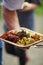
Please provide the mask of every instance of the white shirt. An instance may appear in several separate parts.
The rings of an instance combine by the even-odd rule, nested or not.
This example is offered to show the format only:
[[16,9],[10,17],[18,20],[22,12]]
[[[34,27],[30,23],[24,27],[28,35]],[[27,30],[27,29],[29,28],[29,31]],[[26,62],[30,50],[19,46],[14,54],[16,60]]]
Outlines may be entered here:
[[25,0],[3,0],[3,4],[7,9],[11,10],[15,10],[23,8],[22,5],[24,1]]

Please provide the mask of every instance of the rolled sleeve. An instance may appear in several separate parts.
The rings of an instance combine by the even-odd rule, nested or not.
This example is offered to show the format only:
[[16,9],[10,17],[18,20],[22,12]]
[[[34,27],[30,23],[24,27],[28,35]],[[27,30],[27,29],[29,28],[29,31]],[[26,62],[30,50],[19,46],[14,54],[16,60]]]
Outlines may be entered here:
[[3,4],[7,9],[12,10],[22,9],[22,5],[24,1],[25,0],[3,0]]

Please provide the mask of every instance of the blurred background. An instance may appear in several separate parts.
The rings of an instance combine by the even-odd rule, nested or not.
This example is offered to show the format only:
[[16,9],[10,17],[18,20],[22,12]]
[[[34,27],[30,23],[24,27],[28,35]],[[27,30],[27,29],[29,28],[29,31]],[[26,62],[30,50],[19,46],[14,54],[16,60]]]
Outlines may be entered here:
[[[37,45],[42,45],[42,46],[33,46],[28,50],[26,52],[27,55],[30,56],[30,60],[31,59],[29,63],[28,61],[26,65],[43,65],[43,47],[43,42],[42,42]],[[43,0],[41,0],[41,5],[36,9],[35,10],[35,31],[39,32],[39,33],[43,34]],[[19,58],[15,56],[10,55],[5,52],[4,43],[3,46],[3,53],[2,51],[3,55],[3,65],[19,65]],[[0,36],[3,32],[4,34],[3,26],[3,22],[4,24],[3,20],[4,22],[2,14],[2,4],[1,0],[0,1]]]

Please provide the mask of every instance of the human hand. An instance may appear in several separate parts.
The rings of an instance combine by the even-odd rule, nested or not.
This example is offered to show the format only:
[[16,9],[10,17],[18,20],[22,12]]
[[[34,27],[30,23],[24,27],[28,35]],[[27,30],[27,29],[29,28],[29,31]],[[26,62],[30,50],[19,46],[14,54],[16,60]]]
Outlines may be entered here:
[[24,8],[19,10],[21,12],[26,12],[32,10],[33,10],[39,5],[32,3],[24,2],[22,6]]
[[29,6],[29,3],[28,2],[24,2],[22,6],[24,8]]
[[20,12],[24,12],[29,11],[32,5],[30,3],[26,2],[24,2],[22,6],[24,8],[19,10]]

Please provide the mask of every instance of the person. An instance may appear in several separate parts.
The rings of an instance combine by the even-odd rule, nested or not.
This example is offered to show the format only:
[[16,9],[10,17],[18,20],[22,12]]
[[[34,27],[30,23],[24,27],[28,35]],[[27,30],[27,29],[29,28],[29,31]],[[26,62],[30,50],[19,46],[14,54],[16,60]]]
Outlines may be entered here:
[[2,41],[0,39],[0,65],[2,65]]
[[[19,22],[21,27],[25,27],[32,30],[35,30],[34,21],[34,11],[40,4],[40,0],[25,0],[25,2],[23,4],[23,9],[21,10],[17,10],[18,18],[19,18]],[[28,56],[27,55],[27,60],[30,61],[30,57]],[[24,52],[26,56],[26,52],[24,50]],[[20,50],[21,50],[21,49],[20,48]]]
[[40,0],[25,0],[24,4],[23,5],[24,8],[21,10],[17,10],[19,21],[21,27],[25,27],[30,29],[33,30],[34,30],[34,11],[40,4]]
[[[22,7],[22,4],[23,4],[24,0],[3,0],[3,16],[5,21],[5,25],[4,26],[5,31],[12,30],[12,29],[16,29],[18,31],[20,29],[19,20],[18,19],[17,13],[16,10],[22,9],[23,7]],[[20,59],[20,65],[25,65],[26,60],[25,60],[25,53],[24,53],[24,50],[21,50],[19,51],[17,50],[17,47],[14,46],[10,44],[7,44],[6,42],[5,47],[7,53],[12,54],[13,55],[19,56]],[[16,52],[17,51],[17,52]]]
[[[0,65],[2,65],[2,41],[0,39]],[[2,1],[3,0],[0,0],[0,6],[2,2]],[[1,8],[0,11],[1,13]]]
[[[6,23],[5,26],[7,26],[7,28],[5,27],[6,28],[6,30],[8,29],[8,30],[16,29],[18,31],[20,29],[19,20],[18,19],[17,13],[16,10],[24,11],[24,9],[22,7],[24,6],[21,7],[22,4],[23,4],[24,1],[23,0],[18,0],[18,3],[17,0],[14,0],[12,1],[12,0],[10,0],[8,1],[8,0],[5,0],[3,2],[4,3],[4,6],[3,6],[3,15]],[[26,55],[24,50],[22,50],[21,49],[18,52],[14,52],[14,48],[17,51],[18,49],[16,47],[12,46],[13,45],[7,44],[6,42],[5,47],[8,53],[11,53],[11,54],[18,54],[19,57],[20,57],[20,63],[21,65],[25,65],[25,62],[26,62],[26,57],[25,57]],[[21,2],[23,2],[21,3]],[[15,2],[16,2],[16,3]],[[22,8],[22,9],[21,9]],[[21,10],[20,9],[21,9]]]

